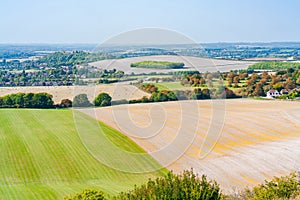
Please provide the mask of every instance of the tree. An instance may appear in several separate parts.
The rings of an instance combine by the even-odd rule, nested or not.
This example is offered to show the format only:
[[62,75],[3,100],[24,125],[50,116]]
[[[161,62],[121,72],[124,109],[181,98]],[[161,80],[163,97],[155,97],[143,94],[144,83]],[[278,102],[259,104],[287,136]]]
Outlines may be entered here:
[[11,94],[10,97],[15,107],[20,108],[20,107],[23,108],[24,106],[24,95],[26,94],[22,93],[18,93],[16,94]]
[[62,99],[62,100],[59,106],[62,108],[67,108],[72,107],[72,101],[68,99]]
[[193,93],[191,95],[191,99],[196,100],[202,99],[202,92],[200,88],[195,88],[197,89],[194,89]]
[[13,102],[10,95],[5,95],[7,96],[3,96],[2,99],[3,103],[3,107],[13,107]]
[[296,84],[300,85],[300,76],[299,76],[296,81]]
[[264,92],[263,85],[259,83],[257,83],[253,92],[253,96],[265,96]]
[[273,85],[272,84],[272,88],[279,91],[280,90],[284,88],[282,83],[279,82],[277,83]]
[[111,105],[111,101],[112,99],[110,95],[106,93],[100,93],[94,100],[94,105],[97,106],[103,107],[105,106],[109,106]]
[[92,105],[89,101],[87,95],[88,94],[78,94],[80,95],[76,95],[73,100],[73,107],[88,107]]
[[33,104],[32,107],[37,108],[52,108],[54,105],[54,103],[52,99],[52,95],[51,95],[47,93],[38,93],[34,94],[34,95],[32,99]]
[[233,81],[235,85],[233,86],[238,87],[239,80],[239,76],[235,76],[233,79]]
[[202,98],[205,99],[210,99],[211,98],[210,95],[210,90],[208,88],[204,88],[202,91]]
[[294,89],[296,86],[292,78],[289,77],[284,84],[283,84],[285,89]]
[[168,97],[165,93],[161,92],[155,92],[154,94],[153,92],[150,98],[150,100],[154,101],[155,102],[161,102],[168,101]]
[[178,100],[174,92],[170,91],[169,91],[167,95],[168,97],[169,102],[170,101],[174,101]]
[[298,179],[299,179],[296,174],[292,174],[287,176],[281,177],[276,177],[274,178],[270,181],[265,181],[265,183],[254,187],[252,190],[248,189],[247,188],[243,195],[244,197],[243,199],[259,200],[264,199],[268,200],[279,199],[289,199],[294,196],[299,194],[299,188],[300,184]]
[[26,93],[23,98],[24,98],[24,107],[27,108],[32,108],[33,106],[33,101],[32,103],[33,99],[34,93]]
[[238,98],[238,96],[231,90],[227,88],[224,88],[223,92],[222,93],[221,97],[230,98]]
[[4,98],[0,97],[0,107],[3,107],[3,99]]

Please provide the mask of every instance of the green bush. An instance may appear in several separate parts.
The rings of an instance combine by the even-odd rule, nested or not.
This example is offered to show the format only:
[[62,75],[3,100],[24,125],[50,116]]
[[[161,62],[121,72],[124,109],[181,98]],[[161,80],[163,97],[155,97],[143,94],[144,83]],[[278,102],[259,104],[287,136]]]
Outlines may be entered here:
[[276,177],[272,180],[270,181],[266,181],[265,183],[255,187],[251,190],[246,190],[245,193],[245,199],[254,200],[259,200],[266,199],[264,200],[285,199],[289,199],[294,196],[298,192],[299,194],[300,185],[295,174],[290,174],[292,175],[281,177]]
[[111,105],[111,101],[112,99],[109,94],[105,93],[100,93],[94,100],[94,105],[97,106],[103,107],[105,106],[109,106]]
[[70,195],[65,197],[64,200],[103,200],[105,199],[104,194],[103,192],[98,190],[93,190],[88,189],[84,190],[80,193],[75,194],[74,196]]
[[166,177],[156,178],[158,179],[154,180],[149,179],[147,183],[142,185],[138,187],[136,186],[133,191],[128,192],[124,192],[113,198],[119,200],[125,200],[148,199],[158,200],[163,199],[174,199],[172,200],[181,199],[195,199],[216,200],[221,199],[221,193],[218,185],[213,181],[208,181],[204,175],[200,177],[194,174],[192,170],[190,171],[184,171],[181,175],[176,175],[170,172]]

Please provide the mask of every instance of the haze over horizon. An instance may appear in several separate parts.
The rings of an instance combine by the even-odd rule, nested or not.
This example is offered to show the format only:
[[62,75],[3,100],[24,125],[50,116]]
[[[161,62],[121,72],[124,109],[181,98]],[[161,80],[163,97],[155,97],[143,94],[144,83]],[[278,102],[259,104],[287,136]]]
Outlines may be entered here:
[[120,0],[108,1],[87,0],[83,2],[78,0],[62,0],[44,1],[30,0],[18,1],[14,0],[12,1],[0,1],[0,7],[4,8],[0,14],[2,28],[0,34],[0,43],[72,43],[99,44],[121,33],[133,30],[152,27],[160,29],[172,30],[180,33],[198,43],[237,42],[298,42],[300,33],[300,20],[297,20],[297,13],[300,6],[300,2],[296,0],[279,1],[265,0],[267,1],[253,0],[248,0],[242,1],[234,0],[196,1],[198,0],[182,1],[177,0],[171,1],[145,0],[141,1],[135,0],[125,2]]

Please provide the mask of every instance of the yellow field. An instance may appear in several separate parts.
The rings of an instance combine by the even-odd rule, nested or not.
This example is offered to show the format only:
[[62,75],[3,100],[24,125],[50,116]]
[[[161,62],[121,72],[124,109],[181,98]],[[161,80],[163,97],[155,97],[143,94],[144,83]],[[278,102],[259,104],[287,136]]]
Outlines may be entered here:
[[33,87],[0,87],[0,96],[5,96],[3,95],[21,92],[26,92],[24,93],[33,92],[35,93],[40,92],[46,92],[53,95],[53,99],[55,103],[60,103],[61,100],[65,98],[72,100],[74,96],[83,93],[87,94],[90,101],[92,101],[99,93],[104,92],[109,93],[112,97],[113,100],[128,99],[138,99],[144,96],[149,96],[149,94],[142,91],[135,87],[136,86],[121,84],[116,84],[112,85],[108,85],[86,86],[51,86],[45,87],[41,86]]
[[223,190],[228,193],[263,182],[263,180],[276,176],[283,175],[299,169],[300,165],[300,103],[283,101],[261,101],[245,99],[238,100],[188,101],[128,105],[116,106],[82,111],[117,129],[132,139],[163,165],[176,172],[192,168],[198,173],[208,175],[209,178],[217,180]]

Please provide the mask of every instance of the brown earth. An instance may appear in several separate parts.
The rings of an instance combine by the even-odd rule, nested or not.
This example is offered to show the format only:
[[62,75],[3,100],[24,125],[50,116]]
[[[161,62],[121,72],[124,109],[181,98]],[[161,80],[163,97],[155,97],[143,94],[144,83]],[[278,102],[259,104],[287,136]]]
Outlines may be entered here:
[[55,103],[59,103],[63,99],[67,98],[72,100],[74,96],[84,93],[88,95],[89,100],[92,101],[98,93],[104,92],[109,93],[112,97],[113,100],[128,99],[138,99],[144,96],[149,96],[149,94],[144,92],[140,90],[134,86],[130,85],[118,84],[108,85],[86,86],[50,86],[46,87],[42,86],[32,87],[0,87],[0,96],[3,96],[7,94],[22,92],[26,93],[31,92],[35,93],[42,92],[46,92],[53,95],[53,99]]
[[274,176],[284,175],[300,169],[300,102],[250,100],[245,98],[238,100],[220,100],[186,101],[116,106],[96,109],[86,109],[82,111],[117,129],[129,137],[143,148],[164,166],[176,172],[192,168],[199,174],[206,174],[209,178],[217,180],[223,190],[227,193],[231,193],[246,187],[250,187]]

